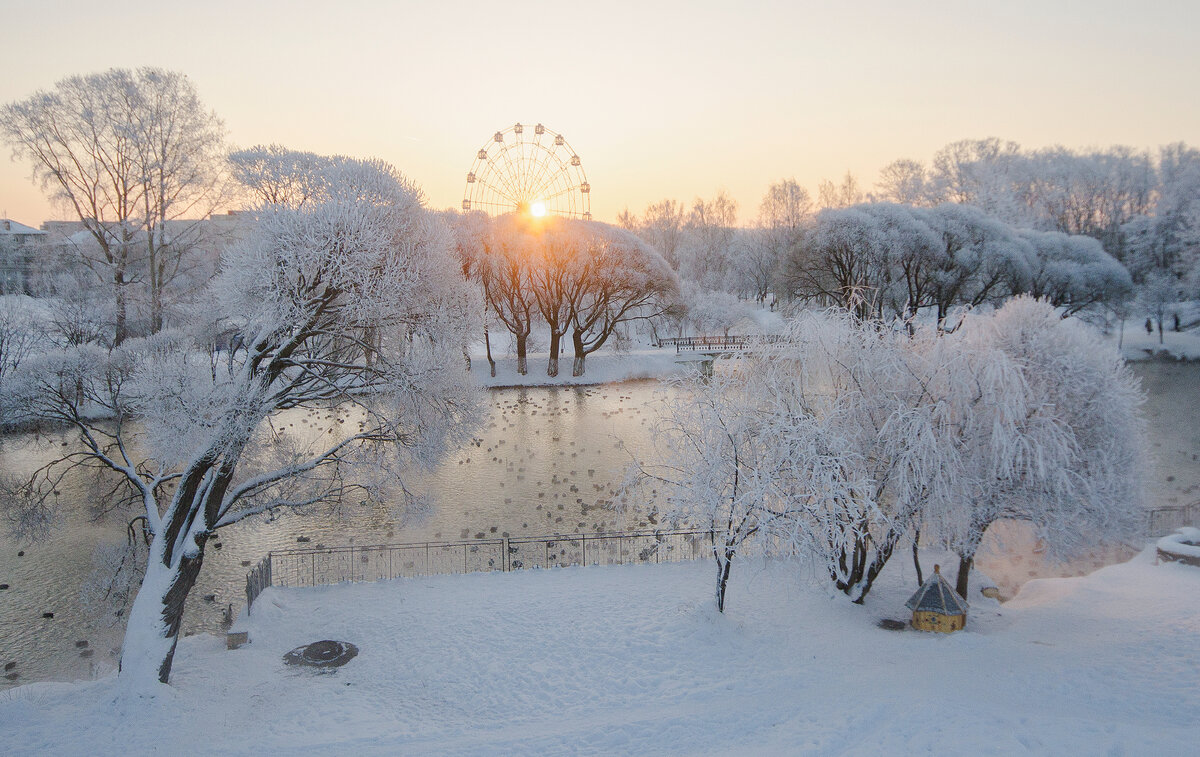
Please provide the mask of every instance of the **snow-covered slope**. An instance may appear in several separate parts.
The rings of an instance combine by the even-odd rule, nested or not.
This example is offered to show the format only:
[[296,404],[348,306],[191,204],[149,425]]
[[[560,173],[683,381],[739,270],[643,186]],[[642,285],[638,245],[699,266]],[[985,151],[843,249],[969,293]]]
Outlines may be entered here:
[[[880,630],[876,619],[908,617],[902,604],[915,587],[893,570],[860,608],[798,579],[789,564],[735,565],[726,616],[712,610],[712,563],[450,576],[312,589],[268,589],[238,626],[250,631],[252,644],[230,652],[213,636],[185,639],[177,659],[173,687],[150,699],[124,699],[114,678],[79,684],[31,684],[0,695],[0,726],[7,754],[125,754],[199,752],[246,754],[946,754],[1193,754],[1200,734],[1200,606],[1200,570],[1180,565],[1154,565],[1150,549],[1134,560],[1082,578],[1033,581],[1008,605],[975,597],[966,631],[948,635]],[[294,646],[326,638],[351,641],[361,648],[358,657],[332,674],[285,667],[280,657]]]

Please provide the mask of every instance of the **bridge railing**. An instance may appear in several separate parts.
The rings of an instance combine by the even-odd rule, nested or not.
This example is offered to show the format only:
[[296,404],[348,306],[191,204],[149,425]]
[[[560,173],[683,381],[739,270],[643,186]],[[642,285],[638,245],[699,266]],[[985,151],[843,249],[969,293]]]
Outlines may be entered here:
[[1200,501],[1187,505],[1162,507],[1153,509],[1148,512],[1148,537],[1160,537],[1171,533],[1178,528],[1188,526],[1200,526]]
[[740,351],[758,345],[775,341],[776,337],[769,335],[733,335],[729,336],[701,336],[670,338],[659,339],[659,348],[675,346],[677,353],[689,351]]

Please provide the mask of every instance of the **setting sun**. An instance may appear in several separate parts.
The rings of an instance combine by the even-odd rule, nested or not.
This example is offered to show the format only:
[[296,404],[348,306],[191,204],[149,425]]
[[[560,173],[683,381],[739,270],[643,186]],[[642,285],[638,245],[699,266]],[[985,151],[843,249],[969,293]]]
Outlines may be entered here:
[[530,206],[530,214],[534,217],[542,217],[546,215],[547,210],[544,202],[540,201],[535,201]]

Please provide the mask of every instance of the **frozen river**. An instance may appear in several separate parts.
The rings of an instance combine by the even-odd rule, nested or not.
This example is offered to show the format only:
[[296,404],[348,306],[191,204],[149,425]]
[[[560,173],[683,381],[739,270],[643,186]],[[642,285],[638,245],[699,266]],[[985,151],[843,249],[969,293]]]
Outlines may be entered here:
[[[605,506],[634,453],[648,453],[657,381],[637,381],[593,387],[490,390],[488,415],[474,443],[448,457],[437,471],[421,483],[437,503],[425,517],[397,523],[389,510],[358,508],[340,515],[319,509],[307,515],[283,515],[269,522],[247,522],[222,531],[218,550],[212,542],[185,615],[186,631],[219,630],[224,608],[243,604],[246,567],[273,549],[323,545],[336,546],[621,530],[646,526],[646,511],[619,516]],[[95,570],[96,546],[125,539],[124,518],[92,518],[83,502],[76,502],[46,543],[18,543],[0,532],[0,583],[10,587],[0,592],[0,662],[16,661],[17,684],[35,680],[87,678],[113,669],[123,623],[99,602],[80,602],[81,592]],[[1153,435],[1155,504],[1184,504],[1200,498],[1200,364],[1150,362],[1133,365],[1150,396],[1145,410]],[[1017,537],[978,561],[1009,595],[1028,577],[1078,574],[1123,556],[1119,551],[1101,550],[1072,565],[1056,566],[1041,562],[1033,545]],[[0,452],[0,469],[26,470],[61,441],[53,439],[9,438]],[[317,422],[316,416],[288,418],[296,426]]]

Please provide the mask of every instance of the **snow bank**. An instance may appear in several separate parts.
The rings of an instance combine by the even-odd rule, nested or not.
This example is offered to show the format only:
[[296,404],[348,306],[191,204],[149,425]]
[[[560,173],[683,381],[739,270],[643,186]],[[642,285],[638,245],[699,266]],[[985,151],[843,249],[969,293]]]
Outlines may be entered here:
[[[1152,549],[1132,561],[1082,578],[1033,581],[1007,606],[977,598],[965,631],[948,636],[877,629],[879,617],[908,618],[902,604],[915,586],[887,574],[861,608],[798,581],[788,565],[735,565],[726,615],[712,609],[712,565],[707,562],[435,577],[359,585],[266,591],[237,627],[250,632],[252,644],[231,652],[211,635],[181,641],[173,685],[148,699],[122,695],[113,678],[81,684],[30,684],[0,695],[0,717],[7,754],[136,754],[188,745],[188,750],[237,754],[608,754],[963,753],[1184,754],[1195,749],[1200,670],[1200,607],[1179,599],[1200,595],[1200,571],[1172,564],[1154,565]],[[282,654],[301,644],[328,638],[358,644],[360,655],[332,674],[283,666]]]
[[1159,335],[1156,327],[1154,334],[1147,334],[1140,324],[1128,321],[1122,338],[1115,329],[1108,337],[1114,344],[1121,343],[1121,355],[1128,361],[1144,360],[1162,357],[1179,360],[1200,360],[1200,333],[1193,331],[1176,332],[1168,329],[1163,332],[1163,343],[1159,344]]
[[483,386],[495,388],[530,386],[585,386],[637,379],[660,378],[676,374],[688,369],[688,363],[676,360],[687,356],[677,356],[674,348],[646,348],[623,352],[602,351],[587,357],[585,376],[572,377],[572,356],[569,352],[560,357],[559,376],[550,378],[546,374],[548,353],[528,354],[528,375],[522,376],[516,372],[516,357],[507,356],[497,359],[497,375],[491,378],[486,358],[476,355],[472,355],[472,376]]
[[1163,537],[1158,540],[1156,546],[1159,551],[1200,560],[1200,528],[1186,527],[1178,529],[1175,533]]

